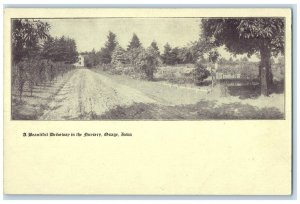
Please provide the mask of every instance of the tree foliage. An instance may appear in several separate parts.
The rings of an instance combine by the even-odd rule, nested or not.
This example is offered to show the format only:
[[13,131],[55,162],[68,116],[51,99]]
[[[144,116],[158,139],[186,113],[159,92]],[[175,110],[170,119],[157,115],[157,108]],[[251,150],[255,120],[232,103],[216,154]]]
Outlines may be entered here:
[[50,37],[44,44],[42,52],[42,56],[43,58],[52,60],[54,62],[64,62],[68,64],[72,64],[76,62],[78,59],[78,54],[76,46],[75,40],[67,37],[62,36],[61,38],[52,38]]
[[116,37],[116,34],[112,33],[114,32],[109,31],[109,33],[107,37],[107,40],[104,47],[102,48],[101,49],[99,54],[100,62],[104,63],[105,64],[111,63],[112,58],[112,54],[114,50],[118,44]]
[[168,65],[173,65],[177,63],[177,58],[178,48],[174,51],[169,44],[170,43],[166,43],[164,47],[164,51],[162,55],[163,62]]
[[141,45],[143,44],[141,44],[139,39],[137,35],[134,33],[133,32],[133,36],[129,44],[127,49],[128,51],[133,49],[137,49],[143,46]]
[[151,43],[151,47],[155,50],[156,50],[159,55],[160,55],[160,52],[156,41],[154,41]]
[[205,79],[209,76],[210,76],[210,73],[201,61],[197,61],[195,64],[195,75],[194,73],[196,84],[201,84],[204,80]]
[[25,58],[33,57],[34,56],[40,51],[41,47],[41,41],[46,39],[49,37],[49,33],[50,25],[47,23],[39,20],[21,19],[16,19],[12,20],[12,57],[14,62],[18,62]]
[[112,54],[112,59],[111,63],[116,66],[121,66],[127,63],[127,59],[126,52],[122,47],[118,45],[115,49]]
[[216,63],[218,59],[220,56],[221,55],[217,52],[219,51],[213,50],[208,53],[208,58],[210,62],[215,63]]
[[225,45],[228,50],[229,51],[235,54],[242,54],[247,53],[249,57],[256,52],[260,51],[262,47],[266,47],[271,50],[274,55],[277,55],[279,52],[284,53],[284,19],[280,18],[248,18],[244,19],[203,19],[202,22],[203,33],[203,37],[210,38],[211,42],[216,46]]
[[139,64],[138,66],[140,59],[141,55],[145,52],[145,49],[143,47],[139,47],[137,48],[133,48],[129,50],[128,49],[126,53],[126,57],[128,60],[129,64],[135,68],[138,68],[139,70]]
[[156,72],[158,64],[159,64],[159,52],[151,46],[150,46],[145,50],[146,49],[141,50],[136,59],[136,64],[135,62],[136,67],[143,71],[146,76],[148,80],[153,80],[154,76],[155,71]]
[[192,42],[183,47],[176,47],[172,48],[167,42],[165,46],[164,47],[164,52],[162,55],[162,59],[164,64],[170,65],[181,64],[185,64],[196,63],[198,59],[202,56],[203,56],[203,51],[198,48],[201,46],[198,46],[199,42]]
[[99,64],[100,63],[99,52],[97,54],[94,48],[91,52],[86,52],[81,54],[84,56],[84,65],[89,68],[93,67]]

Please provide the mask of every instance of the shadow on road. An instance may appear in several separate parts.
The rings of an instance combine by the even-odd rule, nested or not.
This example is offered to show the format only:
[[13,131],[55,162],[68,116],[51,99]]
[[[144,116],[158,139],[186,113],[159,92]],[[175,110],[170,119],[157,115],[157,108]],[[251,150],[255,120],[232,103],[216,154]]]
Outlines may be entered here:
[[230,119],[283,119],[284,115],[276,108],[271,107],[265,108],[259,108],[246,104],[238,103],[240,102],[219,105],[214,101],[209,101],[203,100],[193,105],[161,106],[163,105],[136,103],[132,105],[127,107],[123,107],[119,106],[109,111],[102,115],[96,117],[95,120],[138,120],[142,119],[149,120],[198,120],[217,119],[221,119],[225,120]]

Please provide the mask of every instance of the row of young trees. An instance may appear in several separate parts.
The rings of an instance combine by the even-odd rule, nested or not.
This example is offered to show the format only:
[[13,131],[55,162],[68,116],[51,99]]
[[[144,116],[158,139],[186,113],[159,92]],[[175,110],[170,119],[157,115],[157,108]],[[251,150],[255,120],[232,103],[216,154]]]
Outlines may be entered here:
[[47,82],[53,82],[57,77],[62,75],[75,67],[71,65],[77,61],[78,53],[76,49],[76,44],[74,40],[67,37],[55,38],[51,37],[49,33],[50,25],[47,23],[39,20],[21,19],[16,19],[12,21],[12,87],[18,91],[20,100],[21,100],[25,87],[28,87],[31,97],[34,86],[44,84]]

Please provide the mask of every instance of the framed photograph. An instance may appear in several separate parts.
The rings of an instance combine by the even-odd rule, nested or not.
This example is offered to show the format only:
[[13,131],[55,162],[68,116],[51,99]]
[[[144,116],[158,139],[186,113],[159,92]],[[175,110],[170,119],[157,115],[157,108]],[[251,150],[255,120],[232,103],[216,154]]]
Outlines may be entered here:
[[6,8],[4,18],[4,47],[4,194],[91,195],[290,195],[292,190],[292,8],[93,8]]

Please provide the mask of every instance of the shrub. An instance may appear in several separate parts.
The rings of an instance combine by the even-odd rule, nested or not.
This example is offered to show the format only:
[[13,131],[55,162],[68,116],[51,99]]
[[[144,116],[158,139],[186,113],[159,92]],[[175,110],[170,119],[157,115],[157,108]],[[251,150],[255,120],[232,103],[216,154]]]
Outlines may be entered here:
[[195,74],[194,72],[195,79],[195,83],[197,84],[201,84],[209,75],[210,77],[210,73],[207,69],[201,62],[197,62],[195,65]]
[[139,54],[135,60],[135,65],[145,74],[147,79],[149,80],[153,80],[154,76],[154,72],[158,71],[157,70],[157,67],[159,63],[159,55],[158,51],[151,46],[146,49],[147,50],[142,50]]

